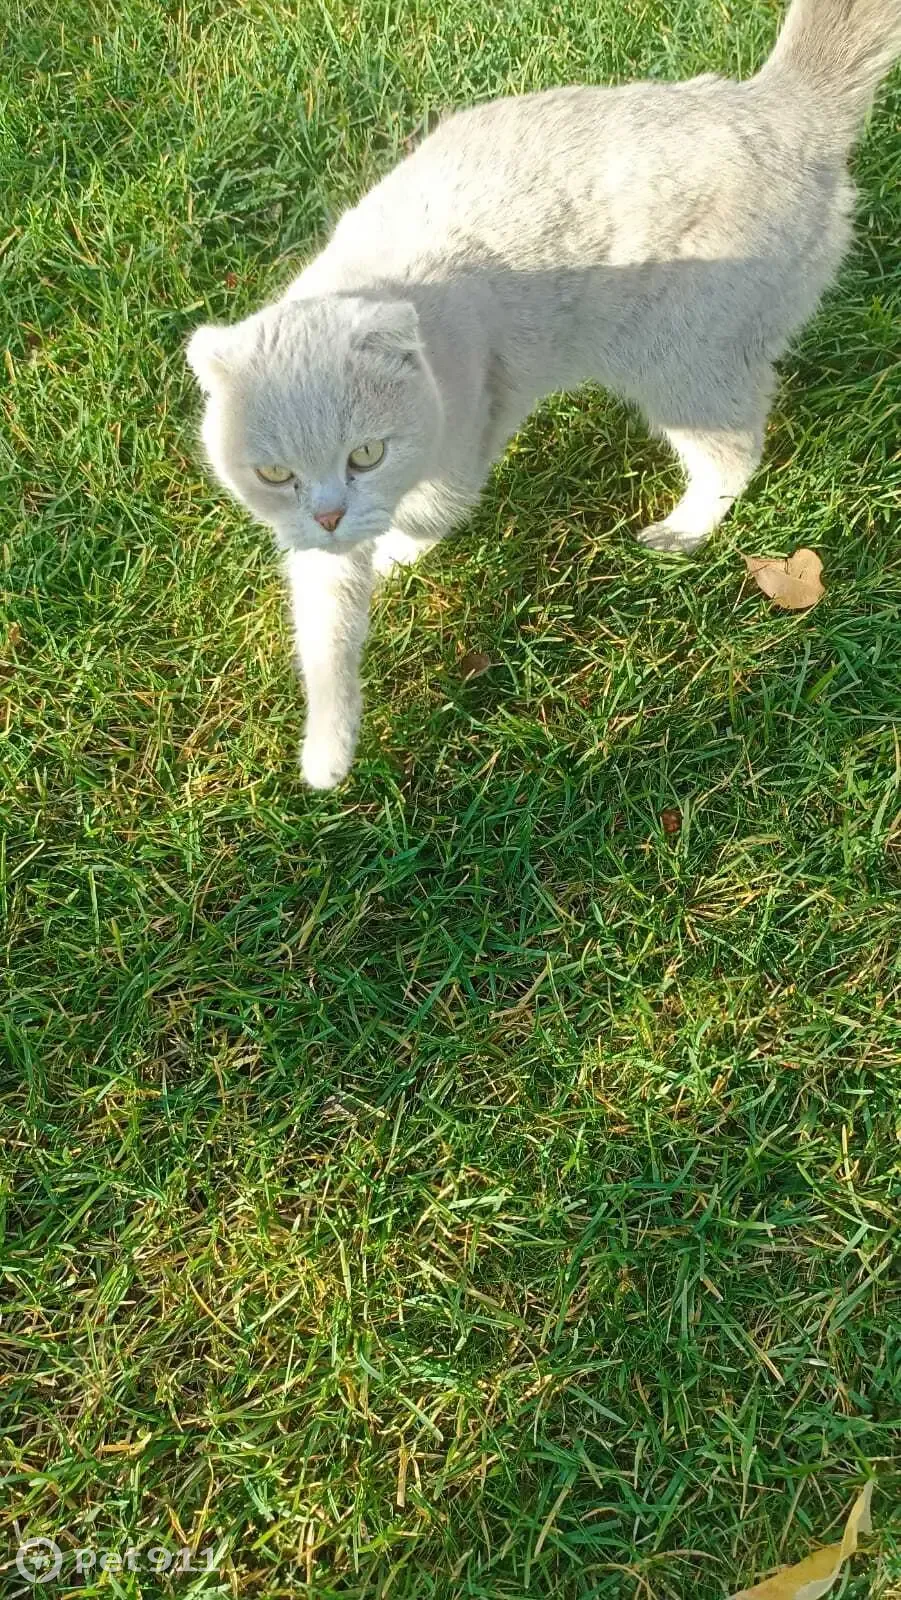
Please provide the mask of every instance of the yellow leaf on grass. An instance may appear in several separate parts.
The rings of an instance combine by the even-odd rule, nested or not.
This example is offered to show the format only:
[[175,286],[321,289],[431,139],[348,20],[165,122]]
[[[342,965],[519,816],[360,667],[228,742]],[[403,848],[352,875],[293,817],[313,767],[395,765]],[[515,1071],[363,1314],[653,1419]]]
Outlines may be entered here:
[[481,676],[491,668],[492,664],[490,657],[485,653],[477,651],[470,651],[465,654],[459,663],[460,674],[464,681]]
[[760,589],[781,607],[794,610],[810,609],[826,593],[821,581],[822,563],[815,551],[803,547],[787,559],[744,557],[747,569]]
[[873,1484],[871,1480],[866,1484],[849,1513],[841,1543],[819,1548],[799,1563],[748,1589],[743,1589],[732,1596],[729,1600],[820,1600],[833,1585],[847,1559],[856,1552],[859,1534],[871,1532],[870,1506]]

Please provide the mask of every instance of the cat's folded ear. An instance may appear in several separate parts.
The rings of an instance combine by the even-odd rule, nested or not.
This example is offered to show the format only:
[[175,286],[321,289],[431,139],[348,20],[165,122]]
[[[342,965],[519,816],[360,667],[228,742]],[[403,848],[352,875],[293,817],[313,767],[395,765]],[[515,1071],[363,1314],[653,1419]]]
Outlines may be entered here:
[[358,348],[381,356],[399,367],[419,365],[422,349],[418,315],[414,306],[406,301],[368,302],[358,325]]
[[209,390],[214,380],[225,378],[234,366],[240,341],[239,329],[224,326],[202,325],[195,330],[186,347],[186,358],[201,386],[205,391]]

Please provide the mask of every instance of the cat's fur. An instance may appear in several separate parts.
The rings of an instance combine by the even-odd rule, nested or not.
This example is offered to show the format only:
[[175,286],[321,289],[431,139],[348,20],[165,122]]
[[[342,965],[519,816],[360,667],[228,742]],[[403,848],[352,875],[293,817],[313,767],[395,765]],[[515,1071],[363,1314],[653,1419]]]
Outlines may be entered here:
[[[541,396],[593,379],[637,404],[677,451],[686,472],[687,488],[671,514],[639,536],[651,546],[691,551],[716,527],[759,463],[775,361],[815,307],[849,244],[853,195],[846,169],[847,153],[876,85],[901,47],[901,0],[794,0],[773,53],[759,74],[742,84],[707,76],[680,84],[638,83],[616,88],[566,88],[478,105],[447,120],[340,221],[330,242],[281,299],[233,328],[199,328],[187,355],[208,397],[202,435],[217,477],[274,533],[286,556],[308,713],[301,769],[314,787],[334,786],[351,767],[360,715],[359,667],[374,576],[445,536],[476,502],[493,460]],[[366,474],[347,471],[348,452],[371,438],[388,440],[384,461]],[[297,473],[296,483],[276,489],[258,481],[254,467],[282,463]],[[335,506],[344,516],[332,534],[312,519]]]

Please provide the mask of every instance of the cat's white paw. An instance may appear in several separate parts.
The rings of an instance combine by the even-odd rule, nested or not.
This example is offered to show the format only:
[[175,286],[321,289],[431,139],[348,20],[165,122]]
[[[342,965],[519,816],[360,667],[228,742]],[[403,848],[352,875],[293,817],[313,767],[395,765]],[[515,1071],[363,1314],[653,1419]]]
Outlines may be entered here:
[[380,577],[389,577],[396,569],[413,564],[423,553],[432,547],[434,541],[415,540],[396,529],[391,529],[376,540],[373,556],[373,569]]
[[679,531],[663,520],[645,527],[637,536],[638,541],[647,547],[662,551],[686,554],[691,554],[702,546],[708,535]]
[[301,748],[300,765],[303,778],[313,789],[326,790],[334,788],[347,776],[353,761],[354,747],[330,738],[306,737]]

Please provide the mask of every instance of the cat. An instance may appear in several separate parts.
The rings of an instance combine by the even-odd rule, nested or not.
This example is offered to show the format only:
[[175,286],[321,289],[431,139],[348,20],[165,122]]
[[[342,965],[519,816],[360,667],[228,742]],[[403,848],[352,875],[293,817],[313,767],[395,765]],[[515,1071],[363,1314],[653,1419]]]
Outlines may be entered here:
[[691,553],[703,543],[747,484],[760,459],[775,360],[814,310],[850,243],[853,199],[846,158],[880,78],[901,48],[901,0],[793,0],[772,54],[757,75],[742,84],[707,75],[684,83],[562,88],[479,104],[448,118],[340,220],[330,241],[280,299],[233,327],[198,327],[186,353],[207,399],[201,437],[220,483],[273,531],[285,557],[307,713],[300,768],[310,786],[327,789],[341,782],[352,765],[361,713],[359,670],[373,585],[394,564],[409,562],[451,531],[475,505],[491,466],[534,405],[547,394],[594,379],[637,405],[676,451],[686,474],[686,490],[670,514],[638,536],[652,547]]

